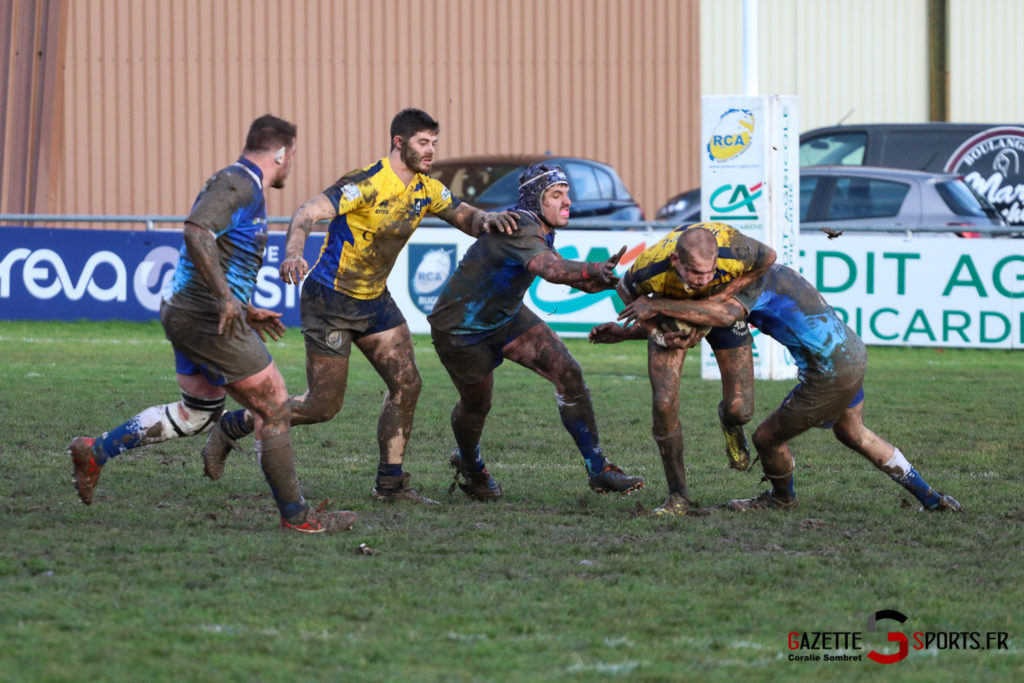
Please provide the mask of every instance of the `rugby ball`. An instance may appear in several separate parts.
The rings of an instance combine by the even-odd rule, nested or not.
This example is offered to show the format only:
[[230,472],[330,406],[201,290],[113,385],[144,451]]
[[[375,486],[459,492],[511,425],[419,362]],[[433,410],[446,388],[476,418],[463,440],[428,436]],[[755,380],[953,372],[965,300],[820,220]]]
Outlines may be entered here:
[[[664,333],[681,333],[688,334],[694,330],[694,326],[680,319],[665,315],[658,315],[656,319],[656,326]],[[711,326],[696,326],[698,339],[703,339],[711,330]]]

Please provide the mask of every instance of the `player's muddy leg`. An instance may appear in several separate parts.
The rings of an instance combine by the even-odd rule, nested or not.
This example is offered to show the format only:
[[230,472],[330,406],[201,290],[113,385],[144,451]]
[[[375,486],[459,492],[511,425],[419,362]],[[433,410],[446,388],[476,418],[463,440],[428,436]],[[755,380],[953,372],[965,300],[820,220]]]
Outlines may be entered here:
[[752,463],[744,426],[752,418],[754,409],[754,393],[752,347],[749,343],[736,348],[716,350],[715,354],[721,374],[723,401],[719,404],[718,413],[726,444],[726,452],[729,466],[740,471],[747,471]]
[[356,343],[385,382],[387,389],[380,413],[377,436],[380,455],[374,498],[382,502],[405,502],[436,505],[437,501],[424,497],[408,485],[409,474],[403,472],[404,457],[413,426],[415,408],[421,389],[422,381],[416,365],[411,336],[407,323],[397,327],[361,338]]
[[378,440],[380,451],[381,463],[402,465],[413,425],[415,409],[423,382],[416,366],[410,331],[404,324],[396,328],[362,338],[356,342],[387,386],[378,423]]
[[593,475],[603,470],[608,464],[602,453],[592,401],[578,362],[572,357],[564,343],[548,325],[542,323],[533,326],[504,347],[502,352],[504,357],[532,370],[554,384],[558,410],[563,425],[570,434],[586,463],[588,474]]
[[793,478],[795,464],[787,440],[792,437],[784,433],[779,421],[781,415],[777,411],[771,415],[758,427],[753,436],[754,445],[761,462],[765,478],[772,483],[775,494],[781,498],[796,499]]
[[926,510],[945,510],[962,511],[959,503],[951,497],[934,490],[907,460],[900,450],[865,426],[863,422],[863,411],[864,401],[855,406],[848,408],[833,427],[833,432],[842,443],[867,458],[873,465],[915,496]]
[[306,359],[307,391],[301,395],[291,397],[290,404],[291,425],[296,425],[321,423],[331,420],[342,408],[347,385],[349,362],[348,357],[322,355],[317,353],[307,346]]
[[772,509],[791,510],[796,508],[798,503],[794,489],[793,476],[795,464],[788,446],[788,439],[796,435],[800,431],[786,430],[780,420],[780,411],[776,410],[755,431],[752,439],[764,472],[764,478],[772,484],[772,489],[764,492],[754,498],[730,500],[727,505],[728,509],[737,512]]
[[563,425],[571,436],[584,461],[589,486],[594,493],[602,494],[611,492],[627,494],[644,486],[644,478],[629,475],[605,457],[601,446],[592,399],[579,365],[563,342],[548,325],[541,323],[533,326],[503,348],[503,356],[532,370],[554,384],[558,411]]
[[295,520],[303,516],[309,508],[301,494],[295,470],[295,457],[291,441],[287,394],[283,380],[275,364],[271,363],[266,369],[252,376],[228,386],[228,390],[233,398],[255,414],[257,430],[255,434],[260,465],[283,520]]
[[679,393],[681,374],[686,353],[686,349],[668,349],[649,342],[648,347],[648,372],[652,390],[652,412],[653,420],[652,433],[660,454],[670,495],[680,497],[688,501],[684,457],[684,443],[679,414]]
[[484,501],[501,499],[502,488],[489,473],[482,458],[480,443],[484,425],[492,404],[493,374],[488,374],[484,379],[473,384],[464,384],[452,378],[460,397],[451,412],[451,424],[458,448],[451,454],[449,464],[453,468],[454,478],[448,490],[449,496],[457,487],[473,498]]
[[[349,361],[348,357],[321,355],[307,345],[306,357],[307,390],[303,395],[290,397],[288,405],[292,425],[320,423],[330,420],[342,407],[346,387]],[[201,452],[206,476],[214,480],[220,477],[231,450],[240,450],[237,441],[252,433],[256,427],[253,413],[245,408],[224,413],[214,426]]]
[[456,380],[453,380],[460,397],[453,408],[450,419],[453,432],[458,447],[463,459],[470,461],[480,457],[479,446],[485,422],[492,405],[493,375],[488,375],[485,379],[475,384],[469,385],[462,384]]

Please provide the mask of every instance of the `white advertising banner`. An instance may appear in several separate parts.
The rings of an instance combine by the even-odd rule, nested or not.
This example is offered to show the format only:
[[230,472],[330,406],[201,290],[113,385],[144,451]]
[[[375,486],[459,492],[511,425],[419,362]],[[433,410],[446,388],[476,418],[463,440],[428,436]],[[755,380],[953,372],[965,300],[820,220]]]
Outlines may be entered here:
[[[802,235],[797,267],[868,345],[891,345],[1014,349],[1024,347],[1024,240],[844,235],[834,240],[818,233]],[[388,281],[388,287],[414,333],[430,332],[426,317],[446,279],[473,240],[453,228],[419,228],[399,258]],[[525,303],[563,337],[583,337],[597,324],[615,320],[623,305],[612,290],[589,295],[565,285],[556,285],[537,279],[526,294]],[[624,273],[640,253],[665,235],[664,231],[624,231],[560,230],[554,245],[563,257],[576,260],[604,260],[624,245],[628,248],[617,272]],[[764,340],[754,329],[755,357],[763,355]]]
[[[778,253],[778,262],[790,266],[797,264],[799,245],[798,205],[799,193],[799,174],[797,100],[795,96],[766,95],[762,96],[702,96],[701,171],[702,220],[728,223],[749,236],[768,244]],[[765,338],[755,349],[755,377],[765,379],[787,379],[795,377],[796,371],[788,352],[773,340]],[[705,343],[702,347],[702,377],[719,378],[718,367],[709,348]]]

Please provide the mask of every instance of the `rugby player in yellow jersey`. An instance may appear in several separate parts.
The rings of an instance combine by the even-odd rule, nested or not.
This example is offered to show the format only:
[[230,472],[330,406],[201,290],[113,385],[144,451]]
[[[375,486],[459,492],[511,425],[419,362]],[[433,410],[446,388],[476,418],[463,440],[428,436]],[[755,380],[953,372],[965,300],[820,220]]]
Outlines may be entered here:
[[[366,167],[349,172],[325,190],[299,207],[292,217],[286,237],[286,255],[280,267],[281,280],[291,285],[303,282],[300,305],[306,349],[307,392],[292,399],[291,424],[312,424],[329,420],[342,409],[353,343],[366,357],[388,386],[379,417],[377,436],[380,454],[374,500],[436,504],[410,487],[403,463],[421,385],[408,324],[386,288],[386,281],[399,254],[427,212],[474,237],[491,230],[510,234],[517,229],[515,212],[485,212],[460,201],[441,183],[428,175],[436,150],[440,124],[421,109],[404,109],[391,122],[389,155]],[[225,414],[211,433],[203,452],[206,474],[217,479],[235,440],[251,432],[251,416],[243,410]],[[315,222],[331,220],[319,257],[311,269],[301,254]]]
[[[654,296],[669,299],[692,299],[716,294],[730,295],[763,275],[777,258],[773,249],[722,223],[705,223],[678,227],[639,256],[618,284],[618,294],[627,306],[641,297]],[[629,327],[608,323],[595,327],[589,335],[593,343],[613,343],[629,339],[648,338],[648,368],[653,397],[653,435],[659,450],[668,483],[669,495],[664,504],[655,510],[656,514],[686,515],[688,501],[684,465],[683,435],[678,415],[681,374],[687,348],[700,342],[697,333],[662,332],[656,317]],[[734,325],[712,329],[706,337],[715,354],[722,376],[723,401],[719,406],[719,417],[725,434],[730,467],[747,470],[751,463],[743,427],[753,416],[753,371],[751,337],[744,320],[740,320]],[[688,247],[695,242],[711,242],[715,257],[703,259],[702,252]]]

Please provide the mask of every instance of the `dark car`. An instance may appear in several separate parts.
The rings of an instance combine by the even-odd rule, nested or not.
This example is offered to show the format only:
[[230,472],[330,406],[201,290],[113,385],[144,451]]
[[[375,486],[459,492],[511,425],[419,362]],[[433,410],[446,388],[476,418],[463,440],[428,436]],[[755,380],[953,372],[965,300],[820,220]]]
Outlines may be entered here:
[[429,174],[446,185],[454,195],[478,208],[488,210],[510,208],[517,203],[519,175],[527,166],[541,162],[560,166],[568,175],[570,182],[570,219],[601,219],[615,221],[643,221],[643,210],[631,195],[614,169],[607,164],[584,158],[547,155],[496,155],[453,158],[435,161]]
[[817,128],[800,134],[799,161],[801,167],[820,165],[859,165],[893,167],[936,172],[947,172],[956,151],[965,143],[980,133],[1020,126],[1013,124],[927,122],[894,124],[856,124]]
[[[814,166],[800,169],[799,213],[801,229],[829,228],[855,231],[859,228],[887,228],[922,232],[921,228],[934,228],[928,233],[965,235],[978,231],[971,229],[1007,226],[992,203],[979,195],[958,175],[898,169],[860,166]],[[656,218],[679,224],[700,222],[700,189],[676,195],[659,209]]]

